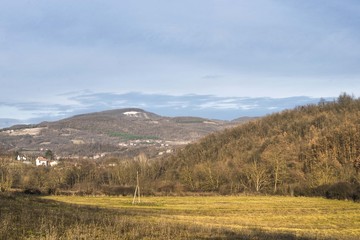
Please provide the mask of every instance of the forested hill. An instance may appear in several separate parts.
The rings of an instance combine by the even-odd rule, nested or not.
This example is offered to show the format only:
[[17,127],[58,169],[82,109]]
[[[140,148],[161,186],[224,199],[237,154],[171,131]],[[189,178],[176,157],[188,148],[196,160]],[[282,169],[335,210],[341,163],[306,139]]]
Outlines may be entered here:
[[195,144],[191,144],[164,162],[167,180],[178,183],[182,188],[192,191],[213,191],[226,194],[242,192],[253,192],[291,194],[310,194],[309,191],[319,191],[326,190],[326,194],[331,194],[330,188],[347,188],[357,187],[360,179],[359,173],[360,141],[360,100],[343,93],[335,102],[321,102],[316,105],[303,106],[267,116],[240,126],[210,135]]

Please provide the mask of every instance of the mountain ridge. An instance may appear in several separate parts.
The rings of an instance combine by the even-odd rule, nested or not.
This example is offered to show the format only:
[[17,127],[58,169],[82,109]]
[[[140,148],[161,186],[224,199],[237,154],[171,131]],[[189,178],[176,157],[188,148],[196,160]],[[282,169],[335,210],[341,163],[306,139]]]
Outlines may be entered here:
[[69,157],[73,156],[80,157],[86,156],[91,157],[95,155],[106,153],[109,154],[128,155],[132,155],[136,154],[140,151],[150,151],[152,156],[155,154],[154,149],[159,149],[165,145],[171,148],[179,145],[183,145],[196,140],[207,135],[207,134],[237,125],[240,122],[235,122],[194,117],[189,116],[171,117],[162,116],[139,108],[125,108],[77,115],[56,121],[50,122],[45,121],[38,124],[24,125],[17,125],[0,130],[0,139],[3,145],[10,151],[21,151],[21,149],[50,149],[55,152],[57,156],[64,157]]

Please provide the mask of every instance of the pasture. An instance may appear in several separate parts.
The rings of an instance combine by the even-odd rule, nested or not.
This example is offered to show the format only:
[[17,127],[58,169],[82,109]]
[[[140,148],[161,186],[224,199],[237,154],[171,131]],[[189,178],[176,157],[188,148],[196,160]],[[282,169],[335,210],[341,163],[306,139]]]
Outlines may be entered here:
[[[158,224],[168,226],[176,226],[176,225],[197,227],[201,229],[212,229],[219,233],[224,232],[231,233],[235,236],[242,233],[253,234],[260,233],[264,235],[294,238],[315,239],[321,238],[328,239],[360,239],[360,204],[347,201],[330,200],[319,198],[302,198],[270,196],[210,196],[202,197],[198,196],[192,197],[149,197],[143,198],[140,204],[132,205],[132,199],[128,197],[75,197],[53,196],[45,198],[65,203],[84,205],[123,211],[129,217],[140,225],[146,223]],[[221,234],[217,237],[227,237]],[[204,238],[211,237],[204,234]]]
[[304,239],[360,239],[360,204],[348,201],[329,200],[318,198],[303,198],[268,196],[225,196],[145,197],[141,199],[141,203],[133,205],[131,197],[76,196],[47,196],[43,197],[7,194],[0,194],[0,239],[91,239],[206,239],[210,240],[221,239]]

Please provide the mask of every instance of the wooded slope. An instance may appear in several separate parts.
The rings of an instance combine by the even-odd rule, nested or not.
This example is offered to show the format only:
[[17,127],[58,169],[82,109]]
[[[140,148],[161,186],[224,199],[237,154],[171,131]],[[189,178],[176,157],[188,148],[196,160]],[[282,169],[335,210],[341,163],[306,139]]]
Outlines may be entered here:
[[182,188],[192,191],[213,191],[226,194],[241,192],[257,192],[291,194],[295,193],[299,194],[310,189],[321,191],[321,186],[326,186],[327,191],[331,185],[341,182],[347,186],[353,184],[358,185],[359,181],[360,131],[360,100],[343,93],[335,102],[321,102],[316,105],[303,106],[267,116],[240,126],[207,136],[197,143],[189,145],[164,162],[165,174],[164,179],[179,183]]

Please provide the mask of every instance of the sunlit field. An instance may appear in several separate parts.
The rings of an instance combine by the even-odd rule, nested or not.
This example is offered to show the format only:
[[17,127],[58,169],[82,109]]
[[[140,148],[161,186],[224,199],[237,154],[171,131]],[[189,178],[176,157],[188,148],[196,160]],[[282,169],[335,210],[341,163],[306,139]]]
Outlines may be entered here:
[[[202,229],[212,229],[216,232],[231,232],[234,240],[237,234],[246,233],[249,238],[256,237],[255,232],[261,232],[263,236],[279,236],[283,239],[320,239],[360,239],[360,204],[347,201],[329,200],[318,198],[305,198],[254,196],[226,197],[221,196],[191,197],[146,197],[141,199],[141,203],[132,205],[132,198],[126,197],[83,197],[53,196],[42,198],[66,203],[92,206],[118,211],[129,217],[140,225],[145,224],[160,224],[171,227],[179,225],[183,227],[190,226]],[[220,234],[218,238],[231,238]],[[209,237],[205,231],[203,238]]]

